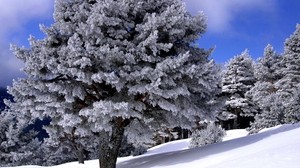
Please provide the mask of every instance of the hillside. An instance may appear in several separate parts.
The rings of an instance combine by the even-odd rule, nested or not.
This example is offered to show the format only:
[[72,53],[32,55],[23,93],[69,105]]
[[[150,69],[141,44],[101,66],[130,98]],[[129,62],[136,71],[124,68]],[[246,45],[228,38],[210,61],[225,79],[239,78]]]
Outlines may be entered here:
[[[300,162],[299,158],[300,154],[300,124],[295,124],[293,125],[287,125],[279,126],[264,130],[258,134],[247,136],[245,136],[245,131],[241,130],[232,130],[227,133],[226,141],[221,143],[206,146],[201,148],[187,149],[188,140],[175,141],[155,147],[149,150],[150,151],[142,156],[119,158],[117,168],[200,168],[262,168],[300,168]],[[76,163],[67,163],[62,165],[54,166],[52,168],[98,168],[98,163],[97,159],[92,161],[87,161],[85,165],[79,165]],[[20,168],[36,168],[40,166],[21,166]]]

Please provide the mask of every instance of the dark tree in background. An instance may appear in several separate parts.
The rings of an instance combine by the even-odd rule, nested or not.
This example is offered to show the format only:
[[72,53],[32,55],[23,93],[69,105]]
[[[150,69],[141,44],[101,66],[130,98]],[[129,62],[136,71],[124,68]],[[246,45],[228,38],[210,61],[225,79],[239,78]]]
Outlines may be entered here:
[[282,57],[276,53],[271,45],[267,45],[265,49],[264,48],[264,53],[263,57],[258,59],[258,61],[255,65],[254,72],[256,79],[257,80],[255,84],[247,93],[248,97],[255,103],[258,108],[258,112],[253,123],[251,123],[251,127],[249,129],[250,133],[255,133],[259,131],[264,128],[275,126],[284,123],[284,117],[283,113],[284,109],[281,99],[277,96],[277,89],[275,84],[280,78],[280,74],[277,72],[280,68],[280,64]]
[[300,113],[298,108],[299,106],[300,76],[300,25],[298,23],[296,29],[290,37],[286,39],[284,47],[284,52],[282,56],[281,65],[282,65],[278,72],[282,77],[275,83],[277,89],[277,93],[282,102],[284,106],[284,113],[285,123],[295,123],[300,121]]
[[225,99],[225,106],[218,116],[224,128],[229,129],[245,128],[249,126],[251,120],[257,112],[256,107],[250,99],[246,97],[246,93],[252,88],[255,82],[253,63],[252,59],[249,54],[248,50],[245,51],[231,59],[227,65],[225,70],[222,76],[222,95]]

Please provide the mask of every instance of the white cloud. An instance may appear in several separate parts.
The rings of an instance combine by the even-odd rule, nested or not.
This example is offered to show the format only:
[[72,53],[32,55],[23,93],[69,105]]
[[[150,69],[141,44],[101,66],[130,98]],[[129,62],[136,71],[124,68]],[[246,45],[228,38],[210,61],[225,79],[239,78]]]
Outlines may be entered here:
[[[10,36],[22,31],[23,31],[25,23],[30,23],[33,19],[51,18],[53,10],[54,0],[0,0],[0,24],[1,22],[0,31],[0,85],[3,85],[4,81],[11,80],[12,76],[19,76],[22,74],[19,70],[22,65],[11,53],[9,50],[9,45],[12,41]],[[259,10],[260,11],[271,12],[274,6],[274,0],[183,0],[186,4],[187,8],[190,12],[195,13],[198,11],[204,11],[204,12],[208,18],[208,31],[215,33],[223,33],[232,29],[232,21],[242,12],[246,10],[255,11]]]
[[275,0],[183,0],[186,4],[188,11],[194,14],[202,10],[208,19],[208,31],[215,33],[224,33],[232,28],[232,21],[240,14],[245,11],[254,11],[252,12],[259,11],[268,12],[273,12],[275,6],[274,4]]
[[[13,77],[14,78],[22,75],[20,69],[22,66],[21,62],[16,59],[9,50],[9,45],[12,41],[11,36],[12,36],[21,32],[24,31],[25,25],[36,19],[48,19],[52,18],[54,0],[0,0],[0,24],[1,22],[0,31],[0,86],[2,86],[10,83]],[[20,41],[24,41],[24,39],[20,39]]]
[[18,30],[22,29],[23,24],[24,24],[35,18],[45,18],[52,17],[52,14],[48,14],[53,11],[53,0],[1,0],[0,3],[0,21],[1,25],[0,32],[0,37],[2,37],[8,34],[14,33],[14,31],[18,31]]
[[10,51],[6,48],[2,47],[0,47],[0,60],[1,58],[0,67],[0,87],[7,86],[5,85],[10,85],[12,81],[12,80],[25,75],[19,70],[23,67],[23,63],[12,55]]

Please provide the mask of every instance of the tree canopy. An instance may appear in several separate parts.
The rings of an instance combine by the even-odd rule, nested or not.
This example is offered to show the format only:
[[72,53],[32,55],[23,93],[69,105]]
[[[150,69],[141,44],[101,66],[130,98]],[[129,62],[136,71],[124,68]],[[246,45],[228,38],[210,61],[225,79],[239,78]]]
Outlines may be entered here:
[[[89,145],[98,144],[100,151],[99,159],[101,167],[115,167],[116,158],[122,140],[125,136],[131,142],[149,141],[153,131],[158,130],[162,124],[171,127],[180,126],[186,128],[192,127],[199,118],[213,118],[219,103],[216,96],[220,91],[220,79],[218,75],[219,69],[209,57],[210,52],[193,45],[194,41],[198,39],[206,30],[206,20],[202,14],[195,16],[188,14],[181,0],[151,0],[147,1],[131,0],[127,1],[119,0],[55,0],[55,23],[50,27],[41,26],[46,35],[44,39],[38,40],[33,37],[30,38],[30,48],[12,47],[15,55],[25,63],[24,71],[28,76],[15,82],[9,91],[16,98],[11,108],[27,113],[33,118],[51,117],[51,122],[47,130],[53,140],[72,139],[82,161],[81,151]],[[92,137],[98,142],[85,144]]]

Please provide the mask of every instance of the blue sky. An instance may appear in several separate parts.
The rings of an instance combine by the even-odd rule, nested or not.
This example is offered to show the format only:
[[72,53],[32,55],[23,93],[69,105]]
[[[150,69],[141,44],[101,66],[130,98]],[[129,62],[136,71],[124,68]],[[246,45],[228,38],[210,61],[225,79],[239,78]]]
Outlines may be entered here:
[[[195,14],[200,11],[203,11],[207,18],[208,22],[208,27],[207,31],[199,41],[198,39],[199,47],[206,48],[216,47],[211,57],[218,63],[224,63],[234,56],[239,54],[247,48],[254,59],[258,58],[263,54],[263,50],[266,45],[271,43],[279,54],[283,52],[283,43],[294,31],[297,23],[300,23],[300,0],[183,0],[186,4],[187,9],[190,13]],[[16,59],[9,50],[9,45],[14,44],[28,46],[28,38],[30,34],[38,38],[42,38],[43,36],[39,29],[39,24],[44,24],[48,26],[53,22],[53,12],[54,0],[1,0],[0,3],[0,68],[0,86],[10,85],[13,79],[20,77],[24,77],[24,75],[20,70],[23,66],[21,62]]]

